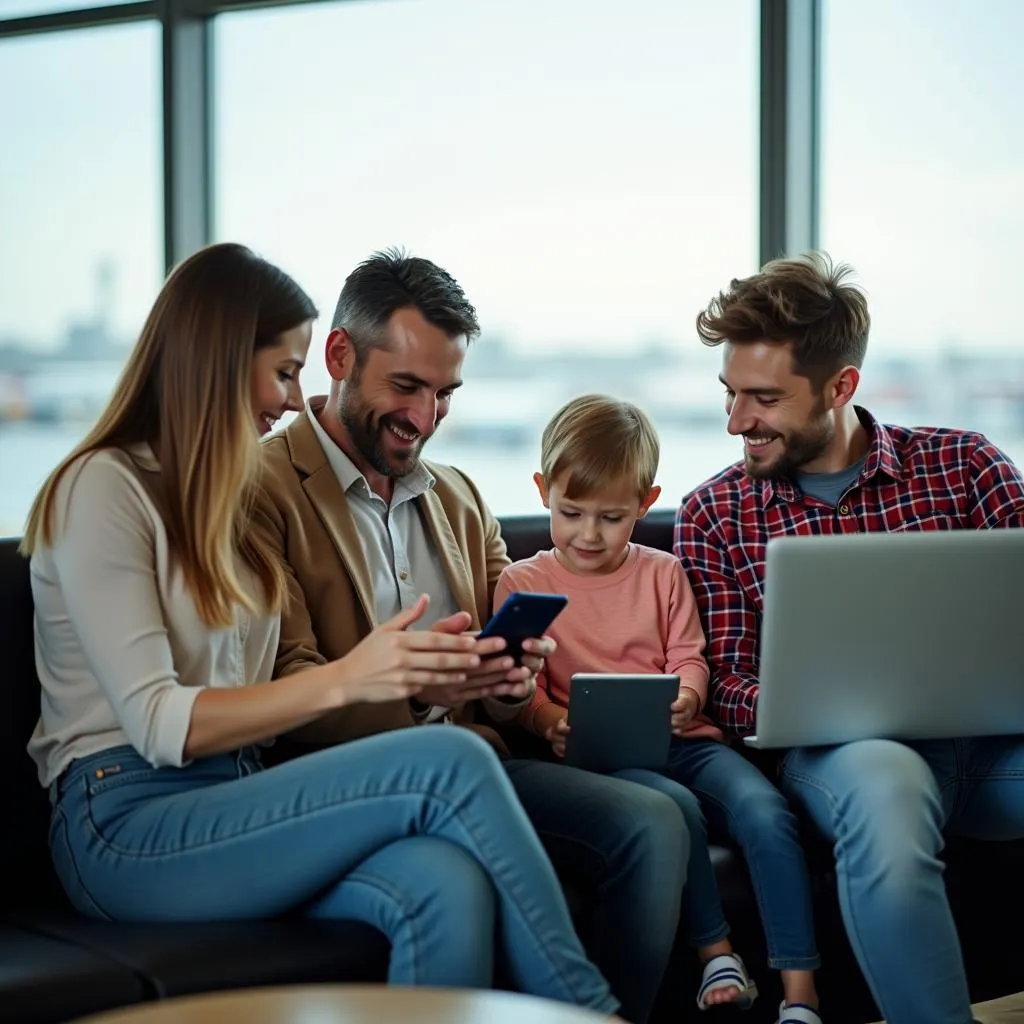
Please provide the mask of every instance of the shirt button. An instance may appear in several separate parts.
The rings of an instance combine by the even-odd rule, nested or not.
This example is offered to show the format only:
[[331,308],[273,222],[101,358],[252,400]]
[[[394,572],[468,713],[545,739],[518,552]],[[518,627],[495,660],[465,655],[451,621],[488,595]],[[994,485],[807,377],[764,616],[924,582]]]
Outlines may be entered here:
[[839,506],[839,513],[844,516],[850,514],[850,506],[845,503]]
[[399,578],[403,581],[408,579],[408,570],[402,570],[399,574]]

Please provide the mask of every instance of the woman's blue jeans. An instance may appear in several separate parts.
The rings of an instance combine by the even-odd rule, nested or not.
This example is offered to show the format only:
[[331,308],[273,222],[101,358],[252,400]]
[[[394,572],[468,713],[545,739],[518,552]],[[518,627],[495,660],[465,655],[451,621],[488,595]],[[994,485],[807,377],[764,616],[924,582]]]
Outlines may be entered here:
[[119,747],[73,762],[52,789],[51,849],[57,873],[72,902],[81,912],[102,919],[145,921],[259,919],[299,911],[315,917],[359,919],[380,929],[393,943],[389,977],[396,984],[484,988],[492,986],[496,933],[515,984],[527,993],[611,1013],[619,1007],[603,977],[587,959],[573,928],[559,881],[496,756],[484,740],[462,729],[424,728],[397,731],[338,746],[264,770],[249,751],[204,758],[182,768],[153,768],[130,747]]

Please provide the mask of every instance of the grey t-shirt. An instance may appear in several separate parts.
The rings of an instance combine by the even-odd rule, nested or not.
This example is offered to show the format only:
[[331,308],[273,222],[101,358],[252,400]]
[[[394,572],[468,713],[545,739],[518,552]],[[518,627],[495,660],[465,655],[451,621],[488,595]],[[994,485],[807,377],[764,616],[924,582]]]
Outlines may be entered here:
[[803,493],[835,507],[844,491],[859,477],[867,456],[853,464],[837,472],[816,474],[800,473],[795,475],[794,482]]

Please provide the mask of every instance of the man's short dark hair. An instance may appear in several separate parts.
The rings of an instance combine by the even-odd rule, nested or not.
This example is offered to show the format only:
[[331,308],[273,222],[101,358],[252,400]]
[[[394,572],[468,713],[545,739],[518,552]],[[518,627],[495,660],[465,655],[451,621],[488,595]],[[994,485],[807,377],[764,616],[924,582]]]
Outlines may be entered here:
[[870,326],[867,298],[861,289],[845,280],[853,271],[845,263],[834,266],[826,253],[811,252],[798,257],[770,261],[756,275],[731,281],[729,291],[719,293],[697,317],[697,331],[705,345],[716,346],[726,341],[739,344],[760,341],[788,342],[792,345],[794,370],[819,386],[844,366],[861,367],[865,358]]
[[359,358],[364,359],[367,349],[385,344],[382,331],[394,313],[402,309],[414,308],[432,325],[442,330],[452,338],[464,335],[469,341],[479,335],[480,329],[476,311],[453,276],[429,260],[409,255],[400,249],[392,248],[375,253],[356,267],[347,278],[340,294],[331,325],[332,329],[345,329],[351,336]]

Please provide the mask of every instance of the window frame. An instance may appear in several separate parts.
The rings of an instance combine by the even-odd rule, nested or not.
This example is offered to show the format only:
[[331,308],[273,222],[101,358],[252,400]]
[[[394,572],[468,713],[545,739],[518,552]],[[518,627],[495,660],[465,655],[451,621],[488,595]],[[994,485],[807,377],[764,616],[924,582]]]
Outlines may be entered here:
[[[220,14],[308,3],[348,3],[356,0],[139,0],[131,3],[90,7],[0,20],[0,39],[149,20],[160,21],[162,38],[163,236],[165,271],[213,239],[216,161],[214,149],[214,80],[216,56],[213,40],[213,19]],[[821,0],[760,0],[759,243],[760,262],[818,247],[821,82]]]

